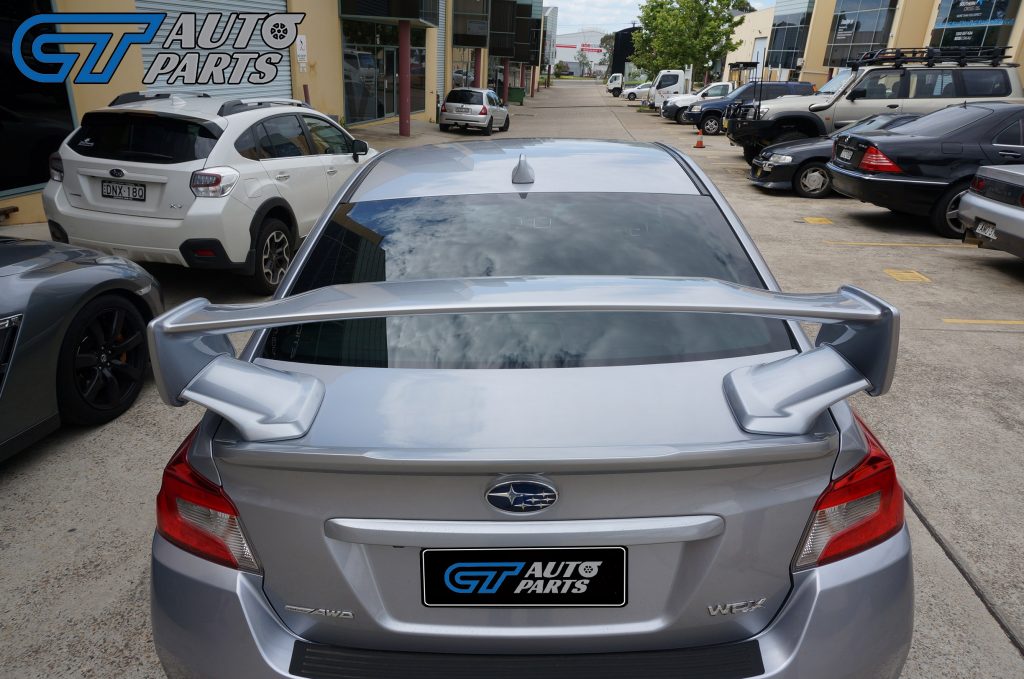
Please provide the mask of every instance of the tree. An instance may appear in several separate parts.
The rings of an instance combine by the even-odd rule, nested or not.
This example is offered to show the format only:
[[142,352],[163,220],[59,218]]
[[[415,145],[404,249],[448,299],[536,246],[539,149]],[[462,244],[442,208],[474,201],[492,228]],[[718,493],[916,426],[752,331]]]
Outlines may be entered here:
[[737,0],[734,7],[737,11],[747,13],[756,11],[756,8],[747,0]]
[[708,63],[723,58],[739,45],[732,37],[735,30],[743,21],[743,16],[733,16],[733,11],[746,4],[748,0],[645,0],[640,9],[640,30],[633,32],[634,50],[633,63],[650,75],[666,69],[680,69],[691,64],[694,68],[694,82],[702,81]]
[[600,47],[605,51],[604,55],[599,63],[602,65],[609,65],[612,63],[615,39],[615,34],[609,33],[603,36],[600,41]]
[[581,47],[576,54],[576,59],[581,71],[580,75],[586,76],[590,73],[592,66],[589,58],[585,51]]
[[558,61],[554,67],[554,73],[556,77],[561,77],[566,74],[570,73],[571,69],[565,61]]

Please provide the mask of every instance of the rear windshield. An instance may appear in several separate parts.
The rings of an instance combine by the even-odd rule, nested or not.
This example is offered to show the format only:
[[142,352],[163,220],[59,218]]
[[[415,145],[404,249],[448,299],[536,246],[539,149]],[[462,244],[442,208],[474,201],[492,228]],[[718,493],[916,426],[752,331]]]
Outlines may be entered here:
[[991,109],[978,106],[961,106],[948,107],[926,115],[900,126],[894,130],[901,134],[925,136],[940,136],[951,133],[966,126],[976,122],[994,113]]
[[[713,277],[760,288],[764,285],[735,234],[709,196],[535,193],[429,197],[343,204],[328,223],[297,278],[292,294],[330,285],[388,280],[527,275],[624,275]],[[352,320],[285,327],[269,332],[263,355],[268,358],[307,363],[353,366],[413,368],[557,368],[646,364],[712,359],[792,349],[792,340],[783,321],[717,314],[546,312],[536,313],[445,315]]]
[[450,103],[465,104],[474,104],[479,105],[483,104],[483,93],[469,90],[451,90],[446,98],[446,102]]
[[67,143],[74,151],[84,156],[116,160],[166,164],[188,162],[207,158],[217,141],[217,137],[212,130],[197,121],[167,116],[112,112],[99,112],[85,114],[81,127]]

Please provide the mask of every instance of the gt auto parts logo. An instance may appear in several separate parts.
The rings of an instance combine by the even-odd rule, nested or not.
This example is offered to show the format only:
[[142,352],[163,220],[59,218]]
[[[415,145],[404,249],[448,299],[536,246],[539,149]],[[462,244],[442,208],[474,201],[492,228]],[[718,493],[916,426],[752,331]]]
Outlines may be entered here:
[[[208,13],[200,21],[196,13],[181,13],[175,19],[143,78],[143,84],[152,84],[162,77],[169,84],[195,85],[222,84],[267,84],[274,80],[286,49],[294,43],[305,13]],[[37,15],[22,23],[13,36],[13,58],[20,72],[32,80],[43,83],[65,83],[79,58],[84,60],[74,82],[80,84],[108,84],[131,46],[151,44],[168,17],[163,13],[53,13]],[[112,32],[67,30],[72,27],[125,26],[106,64],[101,66],[98,62],[115,37]],[[47,46],[85,45],[83,52],[43,51]],[[31,30],[34,34],[29,48],[34,64],[26,60],[23,44]],[[270,52],[252,45],[256,33]],[[53,32],[57,25],[63,26],[66,32]]]
[[[518,582],[509,584],[508,588],[515,594],[582,594],[586,591],[590,581],[598,575],[602,561],[556,561],[552,562],[532,562]],[[485,562],[477,563],[461,562],[451,565],[445,572],[445,584],[451,591],[461,594],[496,594],[509,577],[520,576],[527,562]]]

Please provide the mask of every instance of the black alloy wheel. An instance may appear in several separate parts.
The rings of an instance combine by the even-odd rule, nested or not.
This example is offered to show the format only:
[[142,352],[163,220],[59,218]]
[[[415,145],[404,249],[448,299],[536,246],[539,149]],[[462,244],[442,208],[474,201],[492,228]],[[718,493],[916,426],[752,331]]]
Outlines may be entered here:
[[274,293],[286,273],[294,254],[295,248],[291,231],[285,223],[278,218],[268,218],[264,222],[254,245],[256,259],[254,273],[250,280],[253,291],[263,295],[270,295]]
[[743,148],[743,156],[748,165],[753,165],[753,160],[760,154],[763,149],[762,147],[755,145],[745,145]]
[[145,322],[139,310],[129,301],[117,295],[104,295],[91,301],[75,316],[66,333],[58,359],[57,392],[61,420],[67,423],[83,425],[98,425],[112,420],[127,410],[135,401],[142,387],[148,358],[145,335]]
[[491,136],[493,132],[493,118],[489,118],[483,130],[483,134],[486,136]]

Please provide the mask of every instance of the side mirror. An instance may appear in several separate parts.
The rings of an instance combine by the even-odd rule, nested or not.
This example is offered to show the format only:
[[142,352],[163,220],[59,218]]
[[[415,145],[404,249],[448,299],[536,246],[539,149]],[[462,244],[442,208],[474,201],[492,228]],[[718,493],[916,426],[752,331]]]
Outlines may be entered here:
[[847,99],[851,101],[855,101],[857,99],[866,97],[866,88],[855,88],[847,95]]
[[504,99],[499,99],[499,105],[503,107],[505,106],[505,102]]
[[365,141],[356,139],[352,143],[352,154],[354,162],[358,162],[358,156],[367,155],[369,149],[368,145]]
[[705,93],[700,94],[701,98],[706,98],[708,97],[708,93],[705,92]]

